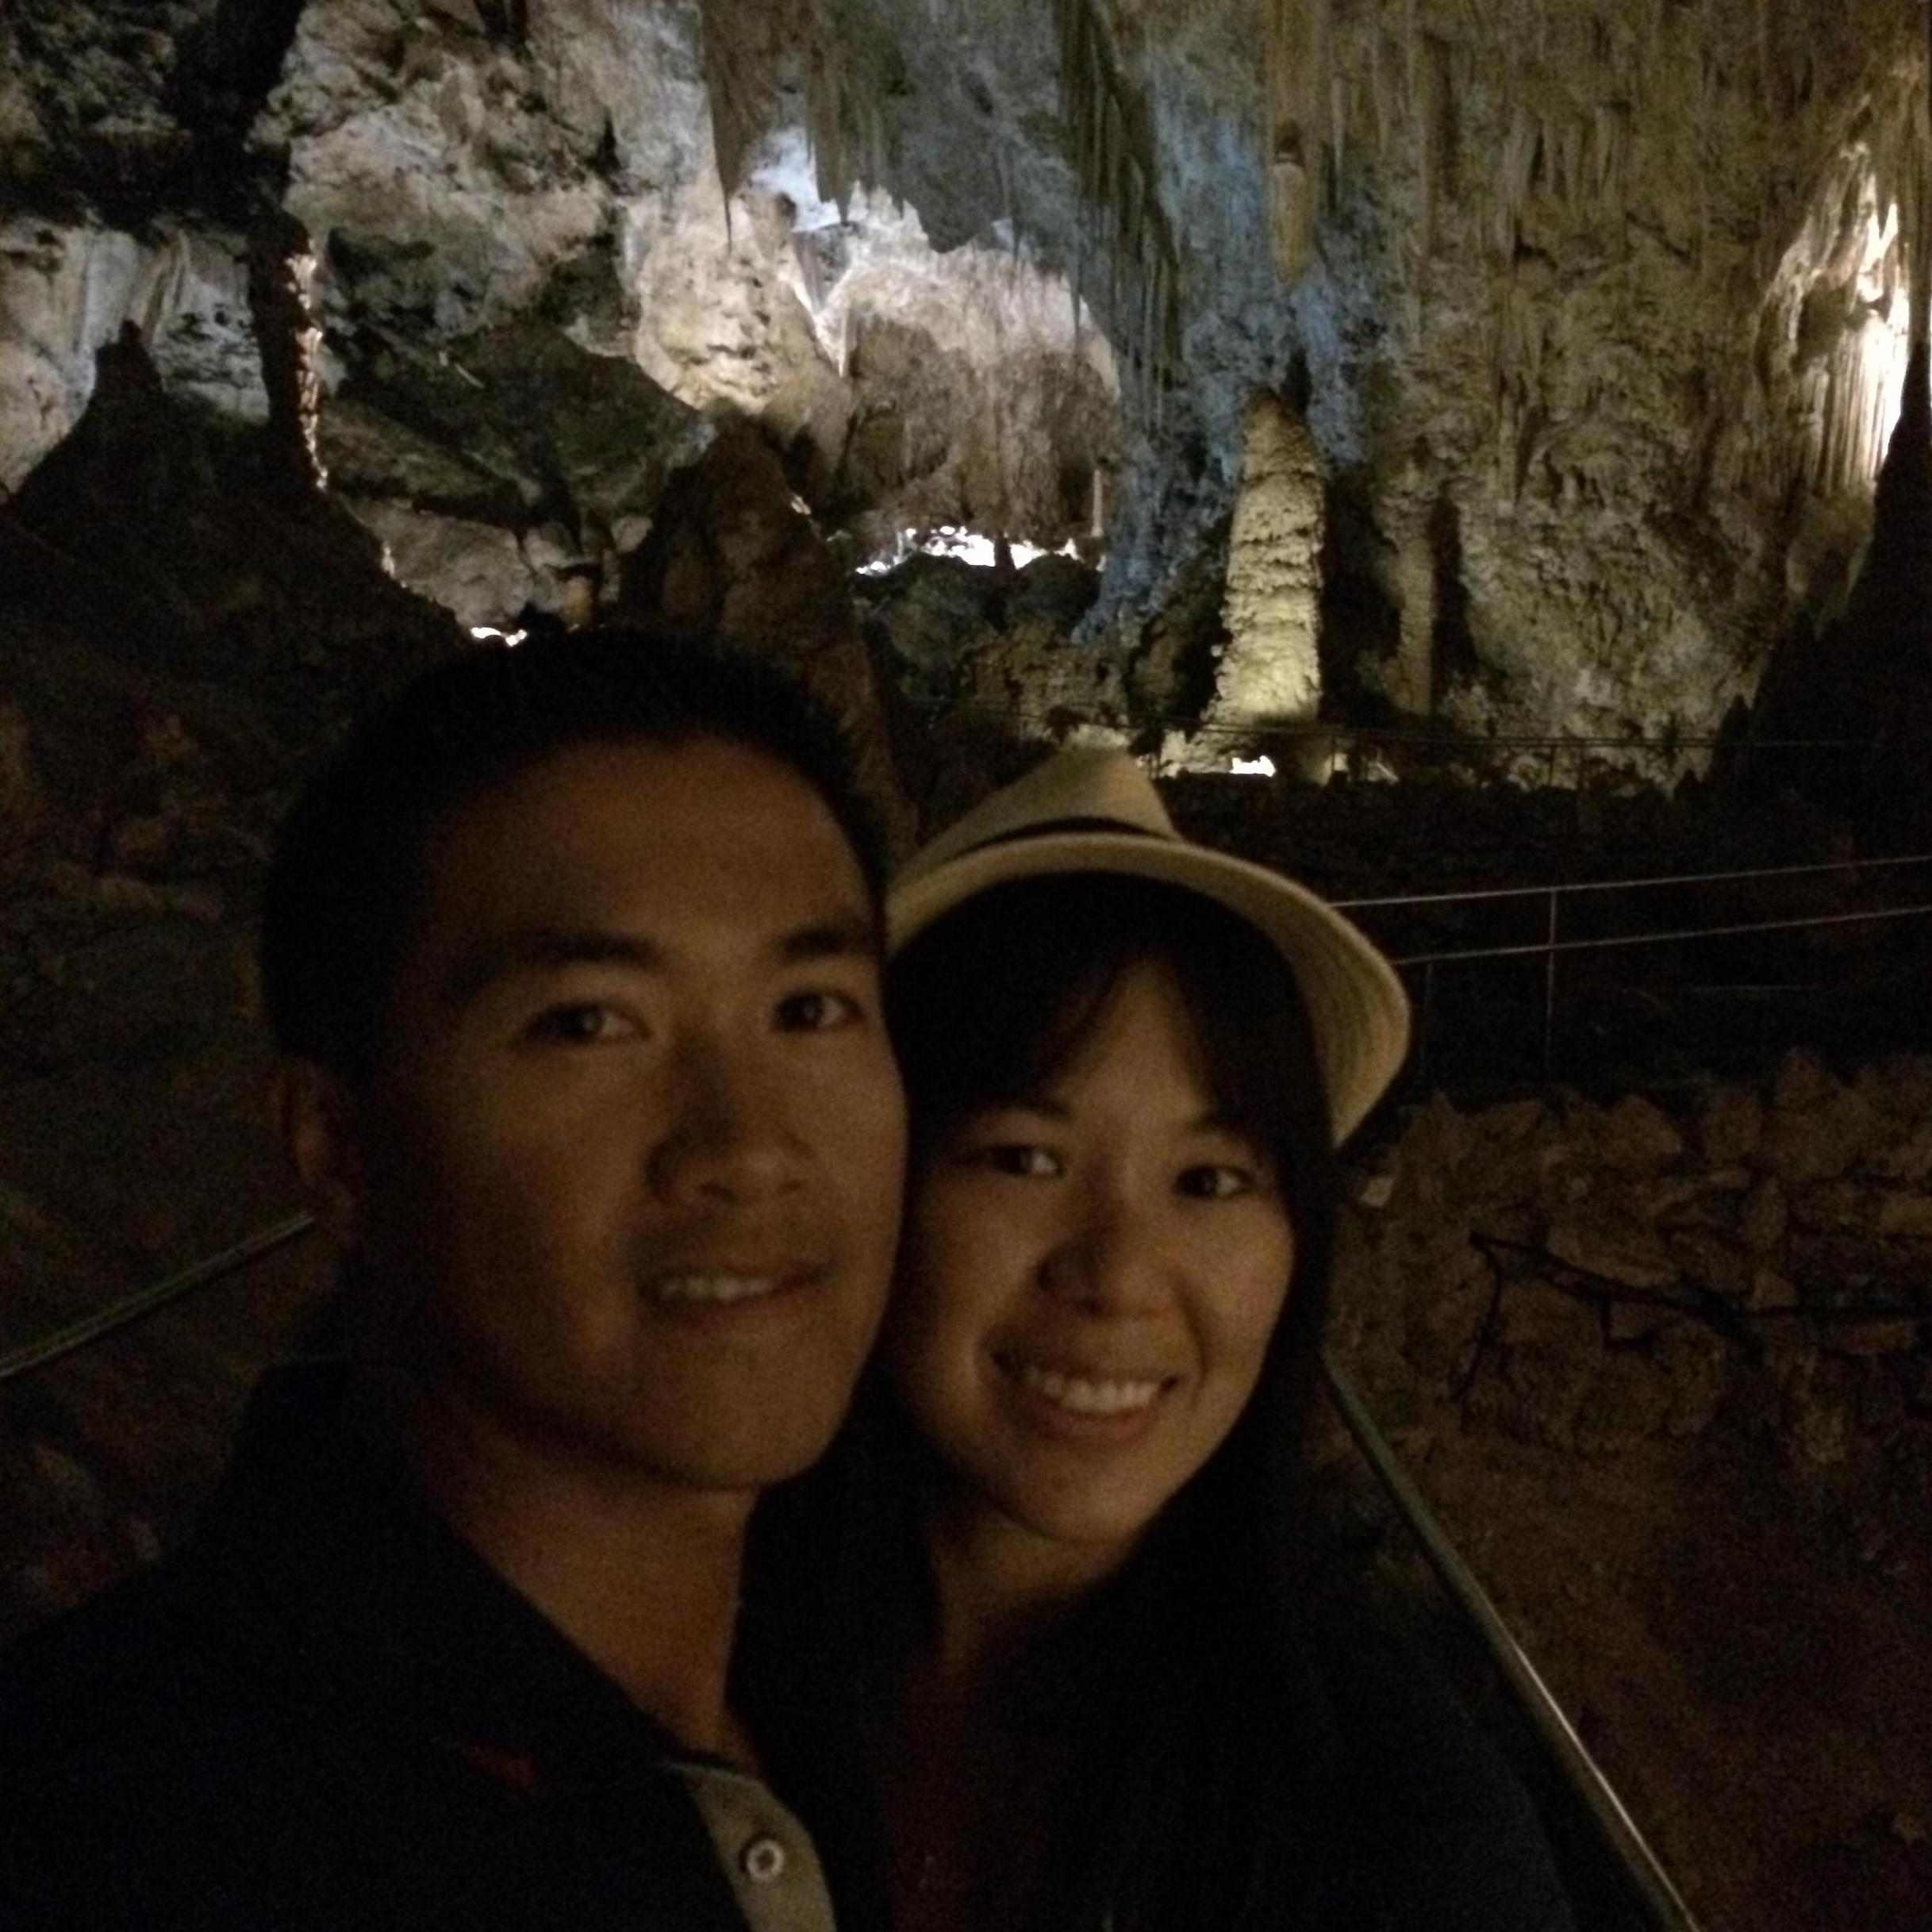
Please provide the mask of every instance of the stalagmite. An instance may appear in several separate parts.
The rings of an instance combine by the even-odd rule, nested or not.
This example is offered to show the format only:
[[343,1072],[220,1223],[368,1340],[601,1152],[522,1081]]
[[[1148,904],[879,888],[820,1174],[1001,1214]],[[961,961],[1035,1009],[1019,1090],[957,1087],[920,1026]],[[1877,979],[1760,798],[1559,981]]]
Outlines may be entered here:
[[1324,478],[1320,451],[1307,424],[1272,392],[1263,392],[1250,402],[1244,424],[1243,481],[1233,522],[1223,617],[1230,638],[1220,663],[1216,693],[1204,722],[1212,726],[1305,721],[1315,718],[1321,692],[1317,651],[1324,521]]
[[1399,616],[1399,648],[1394,662],[1384,671],[1381,689],[1399,710],[1415,716],[1428,716],[1434,709],[1434,647],[1438,614],[1437,561],[1427,525],[1419,524],[1406,534],[1396,548],[1395,586]]

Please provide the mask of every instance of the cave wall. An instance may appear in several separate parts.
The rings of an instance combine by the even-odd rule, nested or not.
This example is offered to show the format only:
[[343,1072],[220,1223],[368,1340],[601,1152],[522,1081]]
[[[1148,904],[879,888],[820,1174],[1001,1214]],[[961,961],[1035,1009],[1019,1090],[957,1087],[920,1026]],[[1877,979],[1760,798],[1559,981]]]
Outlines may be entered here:
[[0,487],[15,490],[79,420],[98,348],[133,323],[171,394],[244,424],[267,411],[258,321],[263,254],[296,256],[310,293],[320,456],[400,576],[474,624],[608,604],[666,483],[730,414],[761,423],[805,509],[857,559],[939,523],[1106,549],[1104,588],[1081,635],[1131,664],[1202,566],[1221,570],[1255,398],[1289,392],[1304,409],[1330,502],[1323,703],[1368,702],[1483,731],[1707,734],[1796,627],[1823,628],[1844,607],[1869,536],[1873,482],[1896,410],[1926,221],[1926,28],[1918,0],[1231,0],[1208,8],[1164,0],[946,0],[913,10],[846,0],[783,11],[758,0],[277,0],[276,6],[17,0],[0,23]]
[[[1380,554],[1363,561],[1400,610],[1438,504],[1454,505],[1475,668],[1439,697],[1461,723],[1605,732],[1711,730],[1733,697],[1752,696],[1766,659],[1794,617],[1841,599],[1869,531],[1872,488],[1897,408],[1908,333],[1908,254],[1925,259],[1925,25],[1922,9],[1887,0],[1819,9],[1728,1],[1607,7],[1506,0],[1480,6],[1335,9],[1330,157],[1339,199],[1297,302],[1353,326],[1308,333],[1316,424],[1368,503]],[[1367,431],[1341,420],[1336,398],[1371,397]]]

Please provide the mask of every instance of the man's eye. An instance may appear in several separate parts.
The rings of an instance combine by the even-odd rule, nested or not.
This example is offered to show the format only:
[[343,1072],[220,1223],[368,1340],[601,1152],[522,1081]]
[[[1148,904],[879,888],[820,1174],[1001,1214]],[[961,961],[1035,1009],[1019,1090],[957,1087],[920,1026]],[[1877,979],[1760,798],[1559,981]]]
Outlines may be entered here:
[[1061,1172],[1060,1162],[1051,1150],[1035,1143],[993,1143],[978,1149],[975,1157],[978,1162],[998,1173],[1024,1178],[1052,1178]]
[[1257,1185],[1256,1177],[1247,1170],[1231,1165],[1209,1163],[1188,1168],[1177,1177],[1177,1191],[1189,1198],[1212,1201],[1232,1199],[1254,1191]]
[[638,1025],[614,1008],[600,1002],[584,1001],[561,1004],[540,1013],[527,1028],[527,1037],[540,1043],[567,1045],[599,1044],[637,1035]]
[[844,993],[828,989],[816,989],[789,995],[780,1002],[776,1012],[778,1027],[784,1031],[815,1032],[831,1031],[855,1024],[863,1017],[863,1010],[858,1001]]

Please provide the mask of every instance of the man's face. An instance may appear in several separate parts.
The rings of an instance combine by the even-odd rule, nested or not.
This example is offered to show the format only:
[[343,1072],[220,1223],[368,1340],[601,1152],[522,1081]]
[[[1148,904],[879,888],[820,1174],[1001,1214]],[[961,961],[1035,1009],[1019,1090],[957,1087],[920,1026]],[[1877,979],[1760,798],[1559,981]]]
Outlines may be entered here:
[[382,1063],[353,1102],[359,1177],[345,1235],[363,1262],[390,1347],[432,1398],[547,1457],[705,1490],[748,1490],[796,1473],[821,1453],[842,1415],[881,1312],[896,1234],[904,1153],[904,1102],[880,1015],[878,970],[866,891],[849,844],[818,793],[777,759],[731,743],[702,739],[681,746],[590,745],[565,749],[454,816],[428,842],[421,915],[382,1020]]

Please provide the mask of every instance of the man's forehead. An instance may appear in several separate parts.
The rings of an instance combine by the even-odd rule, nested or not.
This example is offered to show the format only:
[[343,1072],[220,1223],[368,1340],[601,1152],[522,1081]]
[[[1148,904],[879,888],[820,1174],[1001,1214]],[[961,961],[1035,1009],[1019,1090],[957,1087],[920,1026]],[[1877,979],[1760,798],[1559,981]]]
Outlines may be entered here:
[[444,825],[425,850],[425,925],[459,928],[471,939],[532,934],[609,933],[663,953],[697,935],[755,947],[778,947],[803,930],[876,926],[875,912],[856,857],[834,814],[809,782],[774,755],[710,738],[670,745],[628,743],[569,747],[471,802]]

